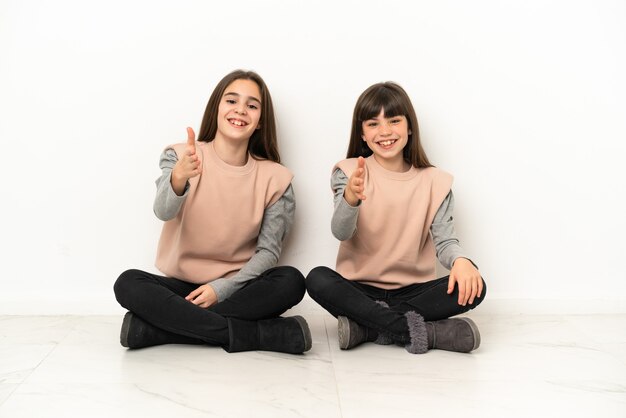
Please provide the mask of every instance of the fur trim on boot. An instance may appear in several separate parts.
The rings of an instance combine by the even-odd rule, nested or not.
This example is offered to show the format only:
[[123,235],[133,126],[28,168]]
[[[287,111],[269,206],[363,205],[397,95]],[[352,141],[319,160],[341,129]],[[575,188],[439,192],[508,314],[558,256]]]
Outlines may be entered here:
[[404,346],[409,353],[416,354],[422,354],[428,352],[428,335],[423,317],[413,311],[409,311],[404,314],[407,320],[408,327],[410,338],[410,342]]

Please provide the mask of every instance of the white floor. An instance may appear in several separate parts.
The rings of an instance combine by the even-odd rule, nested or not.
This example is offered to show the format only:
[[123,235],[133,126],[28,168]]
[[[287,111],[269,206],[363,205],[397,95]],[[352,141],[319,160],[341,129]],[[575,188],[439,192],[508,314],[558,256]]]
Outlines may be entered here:
[[424,355],[411,355],[398,347],[367,344],[349,351],[340,351],[337,345],[336,322],[330,315],[317,311],[306,315],[313,333],[313,349],[304,355],[297,356],[263,352],[228,354],[219,348],[175,345],[128,351],[118,344],[121,316],[74,316],[0,317],[0,417],[292,417],[498,417],[626,417],[626,315],[552,316],[472,316],[481,330],[482,346],[471,355],[432,350]]

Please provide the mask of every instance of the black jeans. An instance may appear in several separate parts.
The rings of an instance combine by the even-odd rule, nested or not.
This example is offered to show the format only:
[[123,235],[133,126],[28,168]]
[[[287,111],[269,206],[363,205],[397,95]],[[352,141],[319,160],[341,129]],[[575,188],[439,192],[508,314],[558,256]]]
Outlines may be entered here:
[[201,285],[186,282],[173,278],[164,277],[139,270],[128,270],[121,274],[114,285],[114,291],[118,302],[125,308],[157,327],[172,333],[201,340],[208,344],[225,346],[229,343],[228,318],[233,318],[252,321],[277,317],[301,301],[305,293],[304,276],[296,269],[287,265],[267,270],[257,278],[250,281],[227,299],[208,308],[201,308],[186,300],[186,296]]
[[[306,287],[310,296],[333,316],[347,316],[362,325],[384,332],[390,333],[395,340],[402,341],[407,341],[408,336],[406,319],[404,313],[411,311],[421,314],[426,321],[431,321],[443,319],[466,312],[476,307],[483,301],[486,294],[486,286],[483,281],[484,286],[481,296],[474,299],[474,303],[464,306],[458,305],[458,285],[452,294],[447,294],[448,276],[425,283],[415,284],[393,290],[387,290],[345,279],[337,272],[327,267],[315,267],[306,278]],[[386,302],[390,309],[385,308],[375,301]]]

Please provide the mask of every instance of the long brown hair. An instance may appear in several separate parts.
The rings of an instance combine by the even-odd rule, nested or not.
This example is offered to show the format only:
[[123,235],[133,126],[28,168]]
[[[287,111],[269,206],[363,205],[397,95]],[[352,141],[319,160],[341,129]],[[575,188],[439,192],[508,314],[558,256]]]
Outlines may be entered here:
[[403,151],[403,157],[406,162],[417,168],[432,167],[422,147],[419,134],[419,128],[415,111],[409,97],[404,89],[394,82],[381,82],[371,86],[362,93],[356,103],[353,115],[350,141],[346,158],[355,158],[360,156],[367,157],[374,154],[362,138],[363,134],[362,123],[377,116],[384,110],[384,117],[405,116],[408,122],[408,141]]
[[217,132],[217,118],[219,105],[225,90],[231,83],[239,79],[250,80],[254,82],[258,85],[261,96],[261,109],[260,128],[255,130],[248,142],[248,150],[255,158],[267,159],[275,162],[280,163],[280,157],[277,142],[276,127],[273,106],[269,91],[264,81],[255,71],[235,70],[224,77],[217,85],[213,91],[206,107],[197,141],[209,142],[213,141]]

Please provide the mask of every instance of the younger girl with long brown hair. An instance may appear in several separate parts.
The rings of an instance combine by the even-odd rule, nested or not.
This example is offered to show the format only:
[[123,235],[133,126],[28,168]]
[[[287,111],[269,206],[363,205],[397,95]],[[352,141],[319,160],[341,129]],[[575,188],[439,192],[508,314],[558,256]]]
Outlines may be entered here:
[[[469,317],[449,318],[466,312],[480,304],[485,297],[486,287],[478,269],[461,248],[454,232],[453,213],[452,176],[430,164],[420,142],[418,123],[413,106],[404,89],[391,81],[370,86],[359,98],[354,109],[351,135],[347,158],[334,166],[331,180],[335,205],[331,227],[334,236],[341,241],[335,270],[325,267],[317,267],[310,272],[306,280],[307,291],[313,299],[338,319],[338,336],[341,349],[350,349],[364,342],[403,345],[410,353],[423,353],[432,348],[463,352],[469,352],[479,347],[480,335],[476,325]],[[435,275],[436,258],[451,272],[448,276],[437,279]]]

